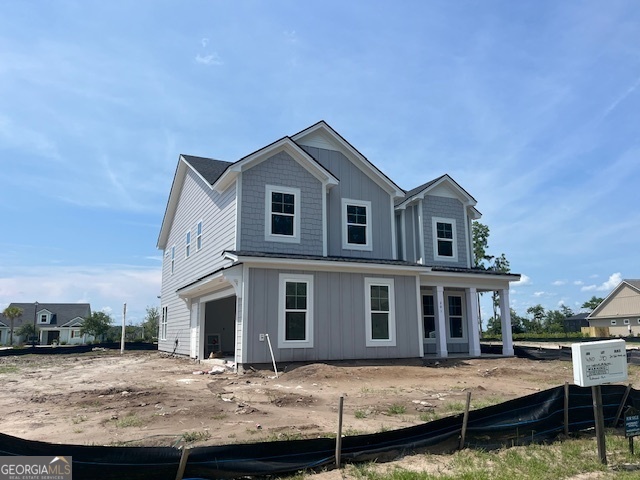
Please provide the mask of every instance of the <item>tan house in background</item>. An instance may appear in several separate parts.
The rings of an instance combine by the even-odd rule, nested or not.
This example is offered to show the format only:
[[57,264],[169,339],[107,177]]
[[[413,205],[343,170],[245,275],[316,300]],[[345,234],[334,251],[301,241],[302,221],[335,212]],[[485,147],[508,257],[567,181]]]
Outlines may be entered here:
[[608,334],[611,336],[636,336],[640,335],[640,279],[628,279],[622,281],[602,302],[588,317],[590,327],[594,327],[598,330],[608,328]]

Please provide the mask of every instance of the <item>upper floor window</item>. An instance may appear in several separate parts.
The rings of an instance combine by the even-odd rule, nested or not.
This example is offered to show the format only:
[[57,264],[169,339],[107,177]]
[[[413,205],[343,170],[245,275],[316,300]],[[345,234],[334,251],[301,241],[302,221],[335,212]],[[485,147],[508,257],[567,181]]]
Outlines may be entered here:
[[313,348],[313,276],[297,274],[281,274],[279,282],[279,348]]
[[190,254],[191,246],[191,233],[192,232],[188,231],[186,233],[186,237],[185,256],[187,258],[189,258]]
[[456,222],[454,219],[450,219],[435,217],[433,217],[434,260],[457,260],[457,245]]
[[365,319],[366,341],[366,346],[396,346],[395,331],[395,317],[394,284],[393,279],[371,278],[365,278],[365,305],[366,315]]
[[199,251],[202,247],[202,221],[197,222],[196,235],[196,251]]
[[344,249],[368,250],[372,250],[371,237],[371,202],[358,200],[342,199],[342,216],[343,232],[342,245]]
[[39,319],[39,323],[49,323],[49,314],[47,313],[40,313],[38,317]]
[[293,242],[300,243],[300,190],[294,188],[282,187],[267,185],[265,189],[265,240],[270,241]]
[[175,261],[175,245],[171,247],[171,256],[170,269],[172,275],[174,273]]

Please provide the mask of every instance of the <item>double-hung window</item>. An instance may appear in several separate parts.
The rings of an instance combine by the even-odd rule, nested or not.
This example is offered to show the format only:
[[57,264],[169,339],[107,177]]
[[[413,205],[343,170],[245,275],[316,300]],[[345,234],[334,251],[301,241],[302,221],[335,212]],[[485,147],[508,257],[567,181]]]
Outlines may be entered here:
[[197,222],[196,233],[196,251],[199,251],[202,247],[202,221]]
[[342,222],[343,226],[342,245],[343,249],[358,250],[372,250],[371,234],[372,232],[371,223],[371,202],[365,201],[346,199],[342,199]]
[[366,334],[366,346],[396,346],[394,283],[393,279],[373,278],[365,278],[365,298],[366,322],[365,326]]
[[161,340],[165,340],[167,339],[167,335],[168,313],[168,306],[167,308],[166,306],[162,308],[162,313],[161,317],[160,326],[159,336]]
[[175,265],[175,245],[171,247],[170,259],[171,257],[170,264],[170,269],[172,275],[174,273]]
[[280,274],[279,281],[279,348],[313,348],[313,276],[298,274]]
[[449,337],[452,339],[462,339],[466,338],[464,325],[463,304],[463,300],[462,296],[456,295],[450,295],[447,297],[448,309],[448,317]]
[[267,185],[265,189],[265,241],[293,242],[300,243],[300,190],[295,188],[283,187]]
[[457,260],[457,244],[456,223],[455,219],[450,219],[435,217],[433,217],[433,226],[434,259],[439,260]]
[[187,231],[186,234],[185,254],[185,258],[189,258],[191,249],[191,231]]
[[422,295],[423,311],[423,320],[424,338],[432,340],[436,338],[435,319],[434,295]]

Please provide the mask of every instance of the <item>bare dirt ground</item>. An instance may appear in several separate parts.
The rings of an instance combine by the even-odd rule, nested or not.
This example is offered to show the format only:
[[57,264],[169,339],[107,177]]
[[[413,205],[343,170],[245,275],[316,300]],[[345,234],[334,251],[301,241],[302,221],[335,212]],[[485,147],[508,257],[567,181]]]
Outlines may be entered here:
[[[95,352],[87,354],[44,356],[0,357],[1,413],[0,432],[28,439],[75,444],[170,446],[188,443],[194,445],[212,445],[335,435],[340,394],[344,394],[343,433],[349,435],[401,428],[462,411],[467,391],[471,391],[472,408],[479,408],[573,381],[570,362],[538,362],[514,358],[450,360],[426,366],[417,360],[389,364],[366,362],[321,363],[289,366],[277,379],[271,370],[259,370],[244,374],[194,375],[194,371],[208,370],[211,366],[152,352]],[[633,368],[628,382],[637,383],[638,372]]]

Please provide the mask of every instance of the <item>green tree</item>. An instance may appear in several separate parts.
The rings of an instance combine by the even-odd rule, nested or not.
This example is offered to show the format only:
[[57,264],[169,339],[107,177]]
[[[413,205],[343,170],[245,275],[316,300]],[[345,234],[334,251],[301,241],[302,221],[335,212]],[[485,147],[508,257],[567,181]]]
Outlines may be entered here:
[[581,308],[586,310],[589,312],[591,312],[601,304],[604,299],[594,296],[593,295],[591,299],[587,301],[586,301],[582,304]]
[[158,336],[159,321],[160,317],[159,307],[149,307],[149,305],[146,309],[146,315],[143,323],[144,335],[144,340],[148,342],[153,342]]
[[[489,268],[491,270],[504,273],[510,273],[510,264],[503,252],[497,257],[492,257],[493,260]],[[493,306],[494,318],[500,317],[498,313],[500,302],[500,296],[499,292],[494,290],[492,293],[492,302]]]
[[112,322],[112,319],[110,315],[104,312],[93,312],[89,317],[85,318],[80,331],[81,335],[87,334],[92,336],[96,339],[101,339],[105,333],[109,330]]
[[3,315],[10,320],[10,345],[13,345],[14,323],[15,319],[20,318],[23,313],[23,309],[13,306],[9,306],[3,311]]
[[489,227],[478,221],[473,221],[472,226],[473,249],[474,257],[474,266],[481,268],[486,269],[484,262],[490,262],[493,258],[493,256],[488,255],[487,252],[488,247]]
[[565,333],[565,323],[564,321],[567,317],[559,310],[550,310],[545,313],[544,324],[544,331],[551,333]]
[[528,332],[535,333],[542,333],[543,329],[543,322],[545,318],[546,314],[544,307],[539,304],[528,308],[526,312],[533,317],[528,324]]
[[564,318],[568,318],[574,315],[574,313],[572,309],[563,304],[561,304],[560,307],[560,312],[566,317]]
[[26,341],[33,337],[37,337],[39,333],[37,327],[30,323],[23,323],[16,331],[17,335],[26,339]]

